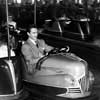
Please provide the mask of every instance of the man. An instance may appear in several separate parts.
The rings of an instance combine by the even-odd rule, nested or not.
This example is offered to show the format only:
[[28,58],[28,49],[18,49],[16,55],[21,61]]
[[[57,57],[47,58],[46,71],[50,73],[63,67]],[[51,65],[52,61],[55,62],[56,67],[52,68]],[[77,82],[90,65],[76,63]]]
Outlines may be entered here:
[[8,16],[8,24],[13,26],[14,28],[15,30],[16,28],[16,23],[17,22],[13,21],[13,16]]
[[[7,40],[7,36],[2,34],[1,32],[0,37],[0,58],[8,57],[8,51]],[[11,53],[10,56],[13,57],[15,56],[15,53],[12,49],[11,47],[10,52]]]
[[[17,25],[17,23],[13,20],[13,16],[8,16],[8,25],[12,27],[10,28],[12,28],[16,29]],[[2,27],[7,27],[7,22],[3,21],[5,22],[2,22]]]
[[36,38],[38,37],[38,31],[36,27],[32,26],[30,26],[27,35],[28,33],[28,38],[26,42],[23,44],[21,49],[22,53],[23,54],[26,61],[26,63],[28,67],[28,72],[33,73],[35,69],[37,61],[46,54],[43,53],[46,52],[47,52],[51,50],[52,49],[54,48],[52,47],[47,45],[44,40]]

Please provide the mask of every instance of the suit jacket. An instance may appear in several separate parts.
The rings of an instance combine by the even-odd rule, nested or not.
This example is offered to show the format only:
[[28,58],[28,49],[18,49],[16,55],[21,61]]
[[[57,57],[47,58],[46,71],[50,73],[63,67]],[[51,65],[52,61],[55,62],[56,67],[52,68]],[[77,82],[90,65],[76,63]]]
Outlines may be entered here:
[[35,69],[37,61],[42,57],[44,56],[44,50],[49,51],[53,48],[52,47],[47,45],[44,40],[40,40],[40,39],[37,40],[38,46],[38,48],[29,38],[22,46],[21,50],[23,55],[24,55],[26,62],[28,66],[28,70],[29,72],[33,72],[34,68]]

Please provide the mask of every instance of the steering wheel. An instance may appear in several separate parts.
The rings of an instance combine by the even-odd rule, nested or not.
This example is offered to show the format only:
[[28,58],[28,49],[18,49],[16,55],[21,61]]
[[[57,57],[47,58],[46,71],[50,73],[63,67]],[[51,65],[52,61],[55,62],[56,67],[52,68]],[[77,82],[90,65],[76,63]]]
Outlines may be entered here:
[[70,48],[71,47],[67,46],[63,48],[61,48],[59,49],[59,53],[68,53],[70,49]]
[[55,48],[48,52],[48,55],[51,54],[64,53],[68,53],[70,49],[70,48],[71,47],[67,46],[63,48]]
[[47,55],[52,54],[57,54],[59,50],[59,48],[55,48],[53,49],[47,53],[49,54]]

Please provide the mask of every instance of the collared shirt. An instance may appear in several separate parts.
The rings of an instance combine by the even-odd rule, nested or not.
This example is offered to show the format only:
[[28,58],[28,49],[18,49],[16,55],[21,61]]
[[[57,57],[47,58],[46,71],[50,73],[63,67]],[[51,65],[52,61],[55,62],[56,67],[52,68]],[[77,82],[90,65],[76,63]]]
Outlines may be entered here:
[[38,48],[36,41],[32,40],[34,39],[29,38],[30,41],[35,45],[36,45],[39,50],[39,56],[40,58],[44,56],[44,53],[43,55],[45,48],[40,46]]
[[36,43],[33,39],[29,38],[30,41],[35,45],[36,45]]

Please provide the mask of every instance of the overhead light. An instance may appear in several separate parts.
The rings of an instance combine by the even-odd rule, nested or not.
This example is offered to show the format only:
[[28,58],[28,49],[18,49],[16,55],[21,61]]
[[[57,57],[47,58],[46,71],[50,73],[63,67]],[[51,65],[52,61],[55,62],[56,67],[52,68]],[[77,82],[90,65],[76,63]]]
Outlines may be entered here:
[[17,3],[20,4],[21,4],[21,0],[17,0]]
[[97,0],[98,3],[100,3],[100,0]]
[[32,0],[32,4],[34,4],[35,0]]

